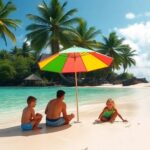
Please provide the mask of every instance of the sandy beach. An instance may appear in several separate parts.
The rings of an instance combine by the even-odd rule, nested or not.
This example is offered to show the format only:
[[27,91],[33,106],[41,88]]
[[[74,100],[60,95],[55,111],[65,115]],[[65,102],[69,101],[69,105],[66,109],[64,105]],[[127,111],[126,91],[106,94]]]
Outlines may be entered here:
[[[101,150],[99,149],[106,150],[126,150],[126,149],[130,150],[134,150],[149,149],[150,148],[149,141],[148,143],[150,137],[149,133],[150,129],[150,117],[149,119],[150,112],[149,108],[150,102],[150,95],[144,95],[143,99],[141,94],[141,97],[133,101],[132,98],[128,99],[125,97],[122,102],[116,101],[117,107],[124,118],[128,119],[128,123],[121,122],[119,118],[112,124],[108,123],[94,124],[94,120],[98,117],[100,110],[106,105],[102,103],[101,104],[97,103],[86,105],[80,107],[80,117],[81,123],[74,123],[75,119],[68,125],[62,127],[58,127],[54,128],[46,127],[44,123],[45,117],[43,119],[41,125],[43,129],[39,131],[25,132],[21,132],[19,127],[20,121],[19,119],[10,125],[1,125],[0,130],[0,150],[25,150],[29,149],[36,150],[48,150],[46,149],[55,150]],[[75,113],[75,109],[70,109],[69,112],[73,111]]]

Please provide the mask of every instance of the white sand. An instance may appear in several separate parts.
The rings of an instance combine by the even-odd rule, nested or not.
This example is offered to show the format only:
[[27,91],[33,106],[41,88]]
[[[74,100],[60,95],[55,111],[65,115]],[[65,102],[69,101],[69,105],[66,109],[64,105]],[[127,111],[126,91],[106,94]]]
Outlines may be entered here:
[[[117,118],[116,122],[112,124],[108,123],[98,124],[93,124],[93,122],[98,116],[101,109],[103,108],[104,104],[92,104],[80,107],[80,117],[81,123],[76,123],[72,122],[71,126],[67,126],[55,128],[46,128],[44,124],[42,124],[43,128],[41,131],[35,131],[23,133],[20,131],[19,126],[14,126],[19,124],[19,119],[10,125],[0,126],[0,150],[149,150],[150,146],[149,142],[150,136],[150,95],[146,95],[148,96],[144,96],[143,100],[134,100],[130,99],[130,101],[125,100],[121,102],[117,102],[117,106],[121,113],[123,117],[130,121],[127,123],[123,123]],[[45,118],[43,118],[43,123]]]

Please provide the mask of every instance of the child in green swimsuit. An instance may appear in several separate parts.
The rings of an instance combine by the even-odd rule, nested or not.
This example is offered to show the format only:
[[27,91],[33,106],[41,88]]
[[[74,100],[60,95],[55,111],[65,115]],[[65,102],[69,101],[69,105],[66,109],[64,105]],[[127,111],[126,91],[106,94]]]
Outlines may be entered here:
[[123,119],[124,118],[120,115],[115,107],[115,104],[113,100],[112,99],[108,99],[106,103],[106,107],[104,108],[102,112],[99,116],[98,120],[95,121],[98,122],[109,122],[113,123],[115,120],[118,115],[119,117],[123,122],[127,122],[127,120]]

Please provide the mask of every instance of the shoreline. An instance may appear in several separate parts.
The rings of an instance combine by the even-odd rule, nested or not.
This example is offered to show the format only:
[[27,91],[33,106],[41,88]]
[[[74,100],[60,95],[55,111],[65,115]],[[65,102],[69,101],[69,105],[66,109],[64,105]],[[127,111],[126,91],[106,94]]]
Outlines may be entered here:
[[[44,123],[45,121],[44,117],[42,121],[41,125],[43,129],[39,131],[23,132],[20,131],[20,125],[19,121],[13,121],[11,125],[8,126],[6,125],[0,128],[0,146],[2,150],[22,150],[31,149],[31,143],[32,145],[32,150],[45,150],[49,148],[56,150],[87,150],[100,150],[98,149],[108,150],[113,149],[118,150],[122,149],[123,150],[129,149],[128,150],[134,149],[139,150],[144,149],[148,149],[150,148],[148,140],[149,140],[150,136],[148,131],[150,131],[150,119],[149,117],[150,113],[149,109],[150,101],[149,102],[150,97],[149,95],[145,95],[143,100],[139,97],[136,101],[134,98],[127,99],[128,95],[121,101],[115,100],[116,104],[119,111],[123,117],[129,121],[128,123],[123,123],[118,117],[113,124],[107,123],[97,124],[93,124],[95,119],[97,119],[100,112],[104,108],[105,104],[103,103],[95,102],[80,106],[80,123],[75,123],[76,117],[71,123],[71,125],[61,126],[63,127],[50,128],[46,127]],[[74,109],[70,109],[67,111],[75,113],[75,108]]]
[[[6,115],[2,113],[1,117],[2,116],[3,117],[0,121],[0,129],[6,126],[6,127],[9,126],[13,125],[14,121],[15,123],[15,125],[20,124],[20,119],[21,115],[22,111],[18,110],[19,111],[14,111],[14,115],[12,111],[12,114],[8,115],[8,112]],[[88,108],[92,108],[94,106],[104,106],[105,102],[110,96],[107,96],[106,94],[106,99],[102,98],[103,99],[99,98],[95,98],[91,101],[83,101],[83,102],[81,101],[79,105],[79,110],[83,110],[88,111],[87,107]],[[116,96],[118,97],[111,96],[111,98],[113,98],[118,104],[123,103],[127,103],[127,102],[129,103],[133,101],[131,100],[136,101],[136,100],[137,97],[131,96],[129,94],[129,98],[128,96]],[[68,108],[68,112],[72,112],[76,114],[75,101],[71,103],[67,103]],[[126,86],[125,89],[128,88],[137,89],[139,88],[144,89],[148,89],[150,84],[142,84],[142,87],[140,83],[137,87],[137,84],[135,88],[135,86],[127,87]],[[118,87],[111,85],[106,84],[108,85],[99,86],[95,86],[95,88],[109,88],[122,89],[125,87],[120,86],[119,87],[117,86]],[[44,115],[42,116],[45,116],[43,107],[42,109],[37,108],[34,110],[38,109],[36,110]],[[10,115],[13,115],[11,118]],[[141,95],[138,96],[142,97]],[[85,87],[80,87],[83,88]],[[18,117],[19,119],[17,119]],[[45,123],[45,120],[44,121]]]
[[[95,99],[94,101],[87,101],[83,103],[80,104],[79,109],[79,113],[81,113],[81,114],[89,111],[90,110],[97,109],[102,110],[105,105],[107,99],[104,101],[100,101]],[[0,124],[0,129],[4,128],[5,127],[10,127],[14,125],[14,121],[15,123],[15,125],[20,125],[20,120],[22,111],[21,113],[19,110],[16,116],[17,117],[12,119],[15,119],[10,122],[9,123],[10,119],[10,117],[9,116],[5,116],[6,118],[2,121],[5,121],[5,123]],[[130,101],[127,96],[125,97],[117,97],[119,98],[115,99],[115,103],[118,105],[116,106],[121,105],[125,105],[132,104],[136,101],[140,102],[139,101],[139,99],[137,100],[133,98],[132,97]],[[72,112],[76,115],[76,108],[75,106],[71,104],[67,104],[68,106],[67,112],[69,113],[73,113]],[[41,113],[44,116],[41,123],[44,123],[45,122],[45,118],[44,109],[42,109],[37,112]],[[8,119],[9,121],[7,121]]]
[[[150,87],[150,82],[146,83],[140,83],[127,86],[123,86],[122,84],[104,84],[96,86],[77,86],[82,88],[87,87],[105,87],[103,88],[107,87],[110,88],[108,87],[113,88],[141,88]],[[31,88],[35,87],[33,88],[38,88],[41,87],[39,88],[45,87],[43,88],[48,87],[69,87],[67,88],[72,87],[76,87],[74,86],[67,86],[61,85],[47,86],[24,86],[18,85],[14,85],[12,86],[0,86],[0,88],[4,88],[15,87],[17,88],[18,86],[18,88],[23,87],[24,88],[28,88],[33,87]]]
[[109,84],[104,84],[97,86],[78,86],[81,87],[93,87],[106,88],[149,88],[150,87],[150,83],[138,83],[140,84],[136,84],[128,86],[124,86],[121,84],[115,84],[117,85]]

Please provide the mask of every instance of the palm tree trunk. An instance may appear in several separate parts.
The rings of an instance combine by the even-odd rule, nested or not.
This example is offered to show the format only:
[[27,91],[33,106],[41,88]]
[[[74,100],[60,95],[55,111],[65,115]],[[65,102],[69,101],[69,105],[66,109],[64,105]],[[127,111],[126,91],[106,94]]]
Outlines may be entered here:
[[127,72],[126,71],[126,68],[124,64],[123,66],[123,73]]
[[51,46],[52,54],[54,54],[60,51],[60,48],[58,40],[53,39],[52,41],[51,39]]

